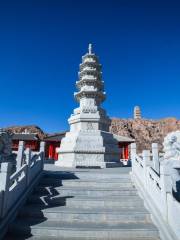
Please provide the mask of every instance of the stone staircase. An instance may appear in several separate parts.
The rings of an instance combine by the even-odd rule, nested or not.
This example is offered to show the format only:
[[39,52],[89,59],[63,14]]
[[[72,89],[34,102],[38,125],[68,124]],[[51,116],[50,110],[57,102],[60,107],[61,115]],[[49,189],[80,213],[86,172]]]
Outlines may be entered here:
[[4,240],[15,240],[30,239],[45,240],[50,239],[67,240],[96,240],[131,240],[160,240],[157,228],[153,224],[150,215],[143,205],[143,202],[137,193],[131,182],[128,168],[100,169],[82,169],[57,171],[57,168],[51,167],[52,169],[45,171],[44,176],[39,184],[29,198],[25,206],[21,209],[17,218],[10,226],[7,234]]

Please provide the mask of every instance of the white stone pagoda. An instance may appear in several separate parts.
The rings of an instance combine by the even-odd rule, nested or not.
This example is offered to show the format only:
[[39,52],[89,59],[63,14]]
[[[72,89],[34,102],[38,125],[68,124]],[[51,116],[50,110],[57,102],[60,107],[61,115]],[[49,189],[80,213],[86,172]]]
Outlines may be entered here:
[[70,131],[66,133],[65,137],[62,139],[60,148],[57,150],[58,154],[58,160],[55,165],[66,167],[99,167],[104,168],[119,162],[119,155],[118,142],[109,131],[110,122],[111,122],[104,109],[100,105],[105,100],[106,94],[104,91],[104,83],[102,80],[101,64],[99,64],[98,58],[92,51],[92,46],[90,43],[89,46],[88,53],[82,57],[82,63],[80,64],[79,79],[76,83],[77,90],[79,91],[74,93],[75,98],[79,103],[79,107],[75,109],[68,121],[70,125]]
[[141,115],[141,110],[139,106],[135,106],[134,109],[134,119],[141,119],[142,118]]

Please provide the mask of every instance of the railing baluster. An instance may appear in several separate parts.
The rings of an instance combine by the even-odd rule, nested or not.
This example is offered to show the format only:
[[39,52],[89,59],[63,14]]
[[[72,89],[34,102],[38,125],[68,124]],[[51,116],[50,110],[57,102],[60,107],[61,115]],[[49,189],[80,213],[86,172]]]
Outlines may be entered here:
[[23,162],[24,156],[23,158],[24,152],[24,144],[25,146],[24,141],[20,141],[19,144],[17,156],[16,163],[16,167],[17,171],[20,169],[23,164]]
[[29,148],[28,147],[25,151],[26,158],[26,162],[27,166],[25,174],[26,174],[26,184],[28,187],[30,180],[30,174],[31,160],[31,149]]
[[1,167],[0,178],[1,179],[0,184],[0,191],[4,191],[3,199],[1,209],[2,209],[1,212],[2,216],[1,217],[5,216],[7,209],[8,200],[8,196],[10,184],[10,176],[12,173],[12,164],[9,162],[3,162],[5,163],[1,163]]
[[159,175],[160,171],[160,166],[159,159],[158,144],[156,143],[152,143],[152,152],[153,166],[154,169]]

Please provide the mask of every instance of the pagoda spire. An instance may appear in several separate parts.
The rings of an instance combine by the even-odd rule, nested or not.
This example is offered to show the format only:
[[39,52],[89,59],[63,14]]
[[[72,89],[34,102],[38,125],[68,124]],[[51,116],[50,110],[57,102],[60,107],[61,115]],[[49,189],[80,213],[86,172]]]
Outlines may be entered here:
[[91,42],[88,46],[88,50],[89,54],[92,54],[92,46]]

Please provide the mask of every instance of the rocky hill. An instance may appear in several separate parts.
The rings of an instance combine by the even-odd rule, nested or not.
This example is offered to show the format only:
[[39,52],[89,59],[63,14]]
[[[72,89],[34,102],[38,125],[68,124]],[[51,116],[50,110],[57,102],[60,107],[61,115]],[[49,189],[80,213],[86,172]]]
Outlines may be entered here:
[[35,125],[29,125],[25,126],[13,126],[5,128],[6,130],[11,132],[14,133],[21,133],[26,132],[31,133],[35,133],[40,137],[38,138],[43,139],[46,135],[41,128]]
[[151,149],[151,144],[154,142],[159,144],[160,148],[161,151],[162,149],[162,145],[164,137],[170,132],[178,130],[180,130],[180,121],[175,118],[167,118],[159,120],[141,119],[122,119],[114,118],[112,119],[111,128],[111,132],[116,134],[133,138],[136,140],[138,151],[141,151],[145,149]]

